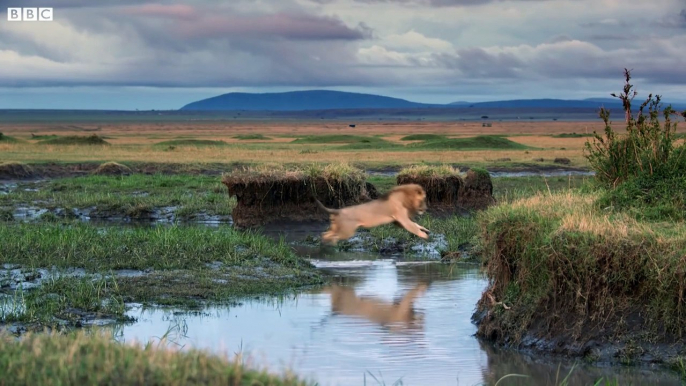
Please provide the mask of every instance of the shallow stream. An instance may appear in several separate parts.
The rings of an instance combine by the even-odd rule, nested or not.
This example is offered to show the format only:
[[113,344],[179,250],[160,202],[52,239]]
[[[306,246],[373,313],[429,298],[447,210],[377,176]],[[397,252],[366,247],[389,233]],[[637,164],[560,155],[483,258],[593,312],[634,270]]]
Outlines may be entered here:
[[[557,385],[572,371],[573,362],[559,359],[532,358],[517,352],[495,349],[473,337],[477,327],[470,321],[475,305],[488,282],[476,266],[404,261],[392,259],[380,259],[375,255],[357,253],[323,257],[312,260],[318,267],[335,275],[333,286],[303,292],[295,296],[246,301],[236,306],[217,307],[191,312],[172,309],[133,307],[128,314],[139,319],[137,323],[112,327],[119,341],[157,342],[166,334],[168,344],[207,349],[233,357],[240,352],[244,361],[276,371],[291,370],[322,385],[469,385],[494,384],[507,374],[524,374],[529,378],[508,377],[499,385]],[[569,385],[591,385],[601,378],[617,381],[621,385],[680,385],[677,375],[664,370],[624,367],[597,367],[577,363],[569,379]]]

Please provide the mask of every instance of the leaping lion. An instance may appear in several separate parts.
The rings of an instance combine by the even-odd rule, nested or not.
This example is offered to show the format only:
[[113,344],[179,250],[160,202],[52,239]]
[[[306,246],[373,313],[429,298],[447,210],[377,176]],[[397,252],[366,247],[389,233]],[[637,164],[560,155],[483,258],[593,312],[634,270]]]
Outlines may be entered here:
[[394,223],[427,241],[429,230],[411,220],[417,214],[424,214],[427,210],[425,189],[417,184],[403,184],[395,187],[378,199],[365,203],[339,209],[326,208],[319,200],[315,199],[319,207],[330,214],[330,228],[322,234],[322,242],[335,246],[338,241],[348,239],[353,236],[359,227],[370,228],[390,223]]

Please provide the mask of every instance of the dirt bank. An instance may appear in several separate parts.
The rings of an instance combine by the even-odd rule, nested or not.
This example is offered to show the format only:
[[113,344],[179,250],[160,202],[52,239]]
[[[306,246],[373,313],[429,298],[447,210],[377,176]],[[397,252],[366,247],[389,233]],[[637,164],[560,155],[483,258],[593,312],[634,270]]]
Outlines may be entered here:
[[368,188],[369,184],[365,181],[366,177],[363,171],[348,166],[330,165],[318,170],[282,169],[245,169],[222,176],[222,183],[227,187],[230,196],[235,196],[237,204],[232,213],[235,227],[243,228],[260,226],[276,221],[326,221],[330,216],[318,207],[313,198],[315,197],[327,207],[340,208],[368,201],[378,194],[375,188]]
[[476,168],[468,171],[466,175],[462,175],[459,170],[448,166],[418,166],[401,170],[396,179],[398,185],[413,183],[421,185],[426,190],[428,212],[437,215],[441,215],[457,213],[465,213],[476,210],[482,210],[495,203],[493,196],[493,187],[489,173],[485,170]]

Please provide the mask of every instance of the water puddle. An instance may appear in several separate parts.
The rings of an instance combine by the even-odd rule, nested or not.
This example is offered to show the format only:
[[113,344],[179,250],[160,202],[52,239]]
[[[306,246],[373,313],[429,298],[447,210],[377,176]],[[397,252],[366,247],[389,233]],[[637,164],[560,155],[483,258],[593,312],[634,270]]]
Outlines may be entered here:
[[[498,350],[474,338],[476,328],[470,321],[476,302],[488,282],[476,266],[443,264],[382,259],[368,254],[337,259],[318,256],[314,261],[317,266],[334,276],[334,285],[304,292],[292,297],[246,301],[235,306],[215,307],[189,312],[176,309],[146,308],[136,304],[127,314],[138,319],[137,323],[112,327],[118,341],[158,342],[165,335],[168,344],[205,349],[233,357],[238,354],[260,366],[267,366],[274,371],[290,369],[323,385],[392,384],[399,380],[406,385],[463,385],[494,384],[503,376],[514,373],[529,375],[530,379],[510,378],[500,383],[506,385],[553,385],[559,372],[563,379],[572,368],[573,363],[550,360],[531,358],[517,352]],[[625,384],[680,385],[676,374],[663,371],[625,367],[596,367],[580,364],[574,369],[570,384],[592,384],[602,376]]]

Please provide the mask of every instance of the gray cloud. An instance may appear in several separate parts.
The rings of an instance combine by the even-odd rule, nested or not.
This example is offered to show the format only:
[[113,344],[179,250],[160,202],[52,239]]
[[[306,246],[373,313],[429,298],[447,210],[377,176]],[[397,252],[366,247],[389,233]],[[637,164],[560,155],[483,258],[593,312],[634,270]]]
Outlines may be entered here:
[[[207,0],[123,0],[22,0],[22,6],[55,6],[55,23],[0,23],[0,83],[8,87],[114,86],[258,88],[269,87],[358,87],[358,91],[398,88],[448,93],[452,90],[467,90],[471,93],[543,89],[555,91],[566,85],[592,90],[609,82],[614,85],[624,67],[634,68],[635,78],[676,87],[686,83],[686,31],[675,28],[686,20],[686,11],[669,14],[661,28],[648,31],[649,26],[628,20],[666,17],[660,10],[646,15],[639,0],[629,1],[627,8],[590,11],[579,1],[537,0],[510,0],[509,7],[503,7],[500,0],[314,0],[235,0],[227,3]],[[468,16],[456,6],[485,4],[471,9]],[[368,9],[358,3],[374,3],[372,13]]]
[[10,7],[52,7],[56,9],[73,8],[83,8],[108,7],[135,4],[140,4],[153,3],[153,0],[99,0],[95,1],[83,0],[0,0],[0,9]]
[[[352,0],[359,3],[374,4],[381,4],[385,3],[390,4],[397,4],[414,5],[438,7],[448,7],[471,6],[480,5],[497,2],[517,2],[556,1],[554,0]],[[338,0],[308,0],[320,4],[331,4],[336,2]]]

